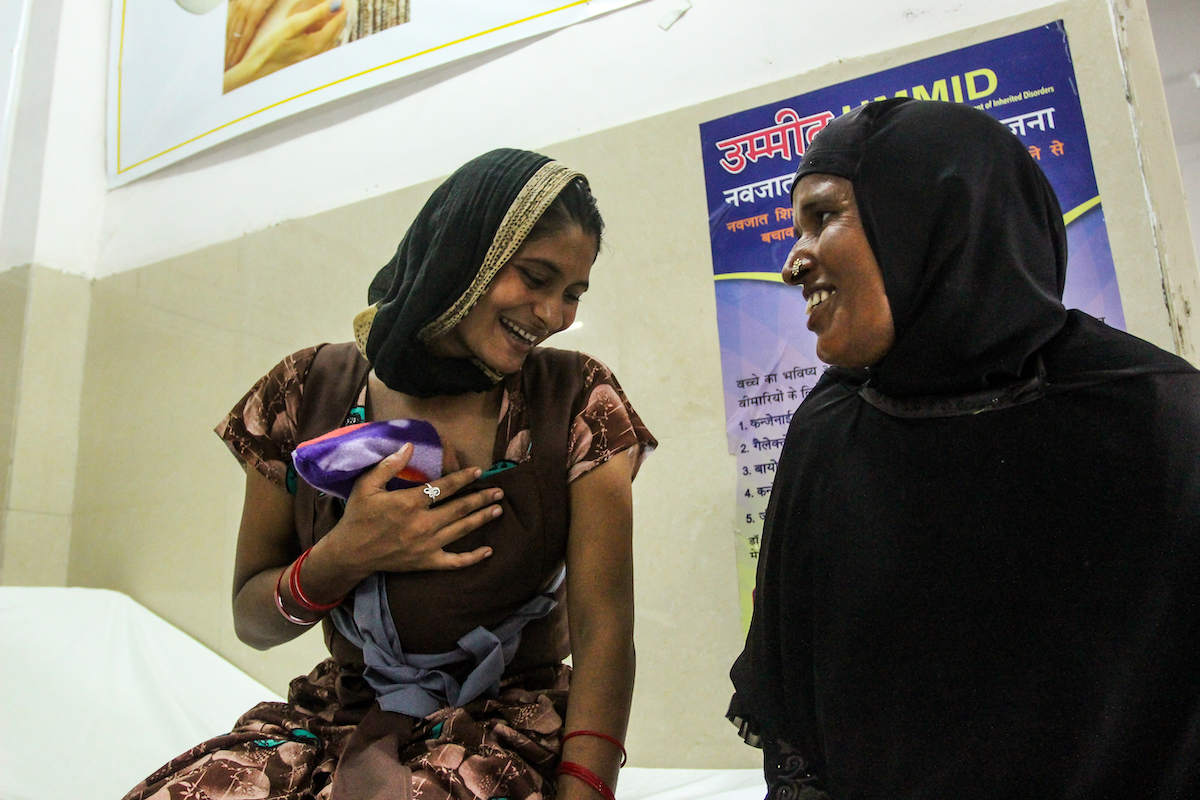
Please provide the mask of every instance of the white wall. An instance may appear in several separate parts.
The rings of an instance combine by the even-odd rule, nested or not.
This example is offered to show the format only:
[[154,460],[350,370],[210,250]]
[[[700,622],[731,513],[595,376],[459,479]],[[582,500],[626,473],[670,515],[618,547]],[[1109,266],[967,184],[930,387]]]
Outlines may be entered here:
[[20,65],[23,52],[24,28],[23,24],[30,0],[0,0],[0,207],[2,207],[9,161],[9,146],[16,99],[18,95],[14,90],[14,80],[20,77]]
[[1177,152],[1182,181],[1188,204],[1192,235],[1200,256],[1200,88],[1193,81],[1192,74],[1200,69],[1200,0],[1147,0],[1164,89],[1169,109],[1173,137]]
[[[53,89],[49,107],[37,227],[32,263],[73,273],[94,276],[102,243],[104,211],[107,202],[104,157],[106,78],[110,3],[106,0],[62,0],[57,55],[53,68]],[[137,227],[134,219],[120,223]]]
[[130,185],[106,193],[103,157],[105,75],[109,4],[106,0],[64,0],[34,257],[38,264],[98,277],[137,267],[290,219],[331,209],[445,174],[474,155],[500,145],[536,148],[777,80],[841,59],[879,52],[1051,4],[1044,0],[857,0],[694,0],[694,7],[666,33],[656,25],[680,0],[651,0],[571,28],[360,95],[240,138]]
[[0,0],[0,109],[5,108],[7,98],[9,94],[9,83],[12,73],[12,62],[17,44],[22,14],[27,0]]
[[0,0],[0,26],[6,28],[0,39],[6,49],[10,44],[13,51],[0,50],[0,60],[7,61],[0,76],[6,76],[0,123],[0,270],[32,261],[38,221],[38,207],[53,68],[56,56],[61,0]]

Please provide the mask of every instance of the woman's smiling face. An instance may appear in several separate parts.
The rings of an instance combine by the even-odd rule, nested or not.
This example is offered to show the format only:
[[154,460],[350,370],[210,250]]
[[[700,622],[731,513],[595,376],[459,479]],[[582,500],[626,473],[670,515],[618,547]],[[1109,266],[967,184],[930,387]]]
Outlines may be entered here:
[[495,276],[484,293],[460,322],[445,334],[431,341],[428,346],[433,355],[448,357],[474,357],[500,374],[510,374],[518,372],[530,350],[551,335],[569,327],[574,320],[581,295],[587,290],[590,271],[597,252],[597,240],[575,224],[525,243]]
[[835,366],[855,368],[874,365],[891,349],[895,339],[893,319],[880,270],[863,228],[851,182],[845,178],[824,174],[808,174],[796,184],[793,194],[793,216],[796,240],[782,271],[784,283],[801,286],[807,302],[808,328],[817,334],[816,354],[822,361]]

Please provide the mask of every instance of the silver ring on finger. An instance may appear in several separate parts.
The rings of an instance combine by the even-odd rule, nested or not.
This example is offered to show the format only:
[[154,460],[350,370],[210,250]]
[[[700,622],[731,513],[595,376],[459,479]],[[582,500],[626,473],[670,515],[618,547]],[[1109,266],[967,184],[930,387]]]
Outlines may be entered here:
[[441,495],[441,489],[429,483],[426,483],[422,490],[424,494],[430,498],[431,502],[436,500]]

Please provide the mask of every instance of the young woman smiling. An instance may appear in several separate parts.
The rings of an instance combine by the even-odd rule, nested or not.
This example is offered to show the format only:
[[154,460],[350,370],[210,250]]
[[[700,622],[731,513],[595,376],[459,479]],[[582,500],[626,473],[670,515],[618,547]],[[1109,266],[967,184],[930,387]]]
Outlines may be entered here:
[[[202,744],[147,779],[129,798],[172,797],[203,787],[205,798],[234,798],[249,783],[263,788],[262,797],[360,799],[380,797],[593,798],[610,794],[620,765],[634,677],[631,480],[654,442],[606,366],[586,355],[537,347],[572,323],[598,250],[603,224],[584,176],[533,152],[500,149],[467,163],[435,191],[368,292],[370,307],[355,320],[356,342],[310,348],[288,357],[254,386],[217,429],[246,469],[246,492],[235,565],[234,614],[238,637],[261,650],[289,640],[320,620],[332,657],[292,683],[287,705],[264,704],[248,712],[231,734]],[[345,503],[297,480],[289,457],[296,444],[352,422],[416,418],[432,423],[443,441],[446,474],[422,487],[388,491],[385,484],[405,468],[413,452],[409,444],[362,475]]]

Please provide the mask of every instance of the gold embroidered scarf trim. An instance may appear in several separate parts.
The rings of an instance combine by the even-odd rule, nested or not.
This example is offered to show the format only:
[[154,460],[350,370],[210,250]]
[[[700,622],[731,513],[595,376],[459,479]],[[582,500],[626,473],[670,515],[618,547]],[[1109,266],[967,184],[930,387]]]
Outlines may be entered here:
[[[421,341],[426,343],[450,330],[463,319],[484,292],[501,267],[509,261],[523,243],[532,228],[569,182],[582,174],[554,161],[550,161],[541,167],[529,180],[507,211],[494,237],[478,273],[468,288],[448,310],[422,328],[418,334]],[[360,352],[366,358],[366,345],[378,307],[373,305],[358,314],[353,321],[354,338]],[[497,382],[504,377],[476,359],[472,359],[490,379]]]
[[354,338],[358,349],[361,355],[366,358],[366,347],[373,321],[378,311],[378,305],[372,305],[354,317],[353,325]]
[[522,244],[532,228],[569,182],[581,174],[557,162],[551,161],[541,167],[524,186],[506,213],[494,237],[478,273],[466,291],[447,311],[421,329],[418,335],[421,341],[428,342],[452,329],[469,311],[486,289],[501,267],[509,261]]
[[[372,305],[354,317],[353,324],[354,340],[361,355],[367,359],[366,348],[373,321],[378,311],[378,305]],[[478,359],[472,358],[472,362],[494,383],[501,381],[506,376],[497,372]]]

